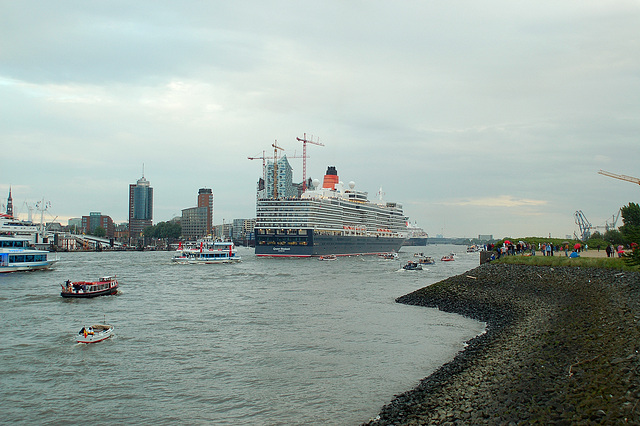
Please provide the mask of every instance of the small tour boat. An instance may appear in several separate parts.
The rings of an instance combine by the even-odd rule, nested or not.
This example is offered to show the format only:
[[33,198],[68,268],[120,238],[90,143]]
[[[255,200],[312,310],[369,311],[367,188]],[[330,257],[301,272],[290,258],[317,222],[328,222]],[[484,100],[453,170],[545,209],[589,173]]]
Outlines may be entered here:
[[450,255],[446,255],[441,258],[441,261],[454,261],[454,255],[452,254],[448,254]]
[[229,263],[241,262],[241,257],[237,255],[237,250],[232,241],[215,241],[209,237],[198,241],[196,245],[183,248],[181,243],[171,261],[182,264],[206,264]]
[[86,344],[91,343],[96,343],[104,340],[112,336],[114,328],[115,327],[111,325],[101,324],[95,324],[97,325],[85,326],[79,331],[77,338],[77,342]]
[[432,257],[428,256],[424,257],[420,257],[422,258],[418,259],[418,263],[423,264],[434,264],[437,262]]
[[319,256],[318,260],[325,261],[337,260],[337,256],[335,255],[329,254],[331,255],[325,255]]
[[414,253],[414,257],[420,257],[418,258],[424,257],[424,253],[422,252],[416,252],[418,253]]
[[422,266],[418,263],[416,262],[410,261],[405,265],[404,264],[403,269],[408,270],[422,270]]
[[116,294],[118,290],[118,283],[116,277],[106,276],[105,277],[101,277],[96,281],[91,282],[83,281],[72,282],[68,280],[62,285],[61,297],[79,298],[89,298],[99,296]]

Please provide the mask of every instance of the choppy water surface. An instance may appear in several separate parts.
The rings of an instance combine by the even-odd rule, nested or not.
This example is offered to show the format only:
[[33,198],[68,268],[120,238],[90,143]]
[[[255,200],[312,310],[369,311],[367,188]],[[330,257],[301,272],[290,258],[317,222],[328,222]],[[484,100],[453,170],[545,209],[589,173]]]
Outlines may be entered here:
[[[3,319],[0,331],[0,409],[3,422],[50,424],[73,423],[130,423],[301,424],[358,424],[371,418],[398,393],[406,391],[463,348],[463,342],[482,332],[484,324],[438,310],[396,304],[394,298],[477,266],[479,254],[466,254],[463,246],[403,247],[399,261],[386,261],[373,257],[354,257],[325,262],[312,259],[256,259],[252,249],[239,248],[244,261],[234,265],[172,265],[168,252],[60,253],[61,260],[53,271],[0,274],[0,299]],[[120,294],[83,300],[61,299],[60,284],[65,280],[89,280],[115,273],[120,281]],[[116,326],[113,339],[90,345],[75,344],[75,335],[82,326],[105,321]],[[452,251],[458,253],[456,262],[438,262],[422,271],[405,271],[400,268],[418,250],[437,258]]]

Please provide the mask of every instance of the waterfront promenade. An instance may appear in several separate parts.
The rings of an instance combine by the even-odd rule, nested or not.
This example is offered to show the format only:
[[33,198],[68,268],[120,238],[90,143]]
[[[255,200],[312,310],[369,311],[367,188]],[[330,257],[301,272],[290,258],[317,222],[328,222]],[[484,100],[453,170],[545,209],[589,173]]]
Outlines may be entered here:
[[[524,265],[486,264],[467,272],[399,298],[397,302],[438,308],[488,322],[487,333],[472,340],[466,350],[421,382],[416,388],[398,396],[381,410],[379,417],[369,423],[378,425],[447,424],[464,425],[495,424],[640,424],[640,360],[639,356],[640,328],[640,273],[590,268],[528,266]],[[585,257],[606,256],[604,250],[583,252]]]

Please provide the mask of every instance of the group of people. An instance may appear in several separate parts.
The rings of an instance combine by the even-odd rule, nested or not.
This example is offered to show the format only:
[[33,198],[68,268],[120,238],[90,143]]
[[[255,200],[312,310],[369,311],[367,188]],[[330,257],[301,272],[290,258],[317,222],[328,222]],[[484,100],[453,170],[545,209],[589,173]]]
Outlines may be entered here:
[[607,254],[607,257],[615,257],[617,252],[618,257],[622,257],[624,253],[624,249],[623,245],[618,245],[617,248],[614,248],[613,245],[607,245],[606,249],[605,250]]
[[[544,243],[537,243],[537,250],[535,242],[532,244],[527,242],[521,241],[515,244],[507,240],[501,246],[497,246],[494,244],[490,244],[487,246],[487,250],[497,252],[497,258],[507,255],[517,255],[515,254],[535,256],[537,251],[542,253],[543,256],[554,256],[556,252],[564,251],[565,256],[570,257],[580,256],[577,253],[588,249],[588,246],[578,243],[571,247],[568,242],[558,245],[550,242]],[[570,256],[570,253],[576,253],[576,255]]]

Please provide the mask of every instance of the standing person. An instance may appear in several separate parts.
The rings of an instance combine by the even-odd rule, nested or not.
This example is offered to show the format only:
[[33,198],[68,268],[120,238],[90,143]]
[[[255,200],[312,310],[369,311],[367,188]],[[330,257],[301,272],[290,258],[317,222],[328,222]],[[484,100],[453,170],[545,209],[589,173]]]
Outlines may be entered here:
[[544,243],[541,245],[541,249],[543,256],[546,256],[546,245]]
[[548,243],[546,245],[546,255],[548,256],[552,256],[552,250],[551,245],[552,244]]
[[607,255],[607,257],[611,257],[611,255],[612,249],[610,244],[608,244],[605,250]]

